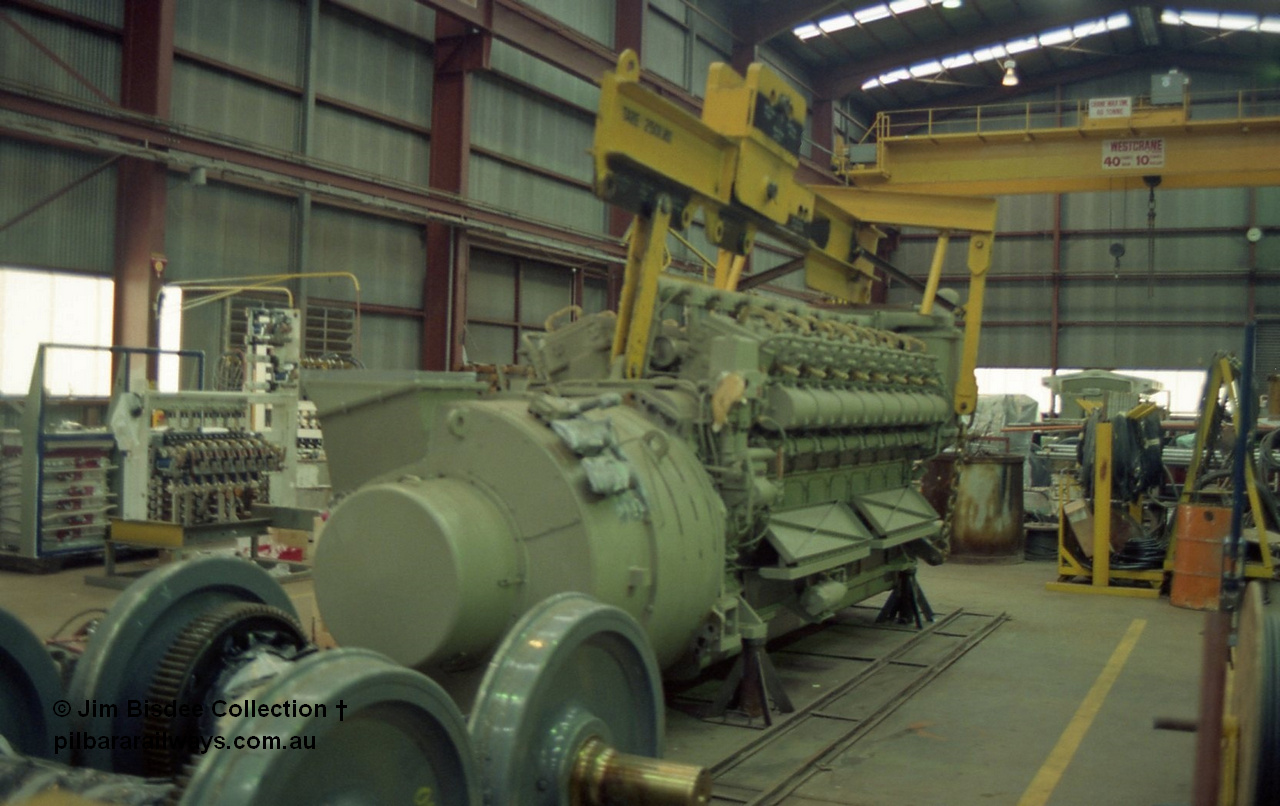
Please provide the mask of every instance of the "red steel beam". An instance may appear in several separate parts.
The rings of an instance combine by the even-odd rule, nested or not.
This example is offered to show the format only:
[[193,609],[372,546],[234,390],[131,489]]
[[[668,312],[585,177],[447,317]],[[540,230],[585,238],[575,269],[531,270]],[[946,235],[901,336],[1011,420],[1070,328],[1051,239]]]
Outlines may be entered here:
[[104,103],[115,104],[114,100],[57,54],[54,50],[42,42],[7,14],[0,12],[0,21],[7,24],[30,44]]
[[813,147],[810,153],[811,159],[822,164],[829,164],[834,148],[834,102],[829,99],[816,99],[811,107]]
[[643,64],[643,37],[648,7],[648,0],[616,0],[615,11],[614,52],[620,52],[627,49],[635,51]]
[[[164,164],[138,158],[126,158],[120,161],[117,178],[113,344],[120,346],[152,346],[155,342],[155,311],[152,303],[160,287],[164,268],[167,170]],[[144,3],[132,2],[125,5],[120,93],[122,108],[157,118],[167,118],[170,113],[176,0],[158,0]]]
[[[70,106],[45,99],[0,89],[0,109],[85,129],[133,143],[145,143],[160,156],[172,152],[191,155],[225,163],[229,171],[244,168],[275,175],[310,186],[317,196],[325,197],[327,188],[408,205],[439,216],[469,220],[481,225],[512,231],[621,257],[625,251],[611,239],[522,218],[469,202],[454,195],[354,175],[336,167],[230,144],[192,133],[161,120],[85,107]],[[12,131],[13,136],[25,136],[22,131]]]
[[[432,137],[428,183],[432,188],[460,195],[467,194],[471,144],[470,127],[471,71],[487,67],[491,42],[489,34],[475,31],[467,21],[445,14],[436,14],[436,51],[432,108]],[[462,340],[465,323],[468,251],[462,230],[437,222],[429,222],[426,229],[426,270],[423,299],[425,320],[422,335],[421,366],[431,370],[458,370],[462,364]]]

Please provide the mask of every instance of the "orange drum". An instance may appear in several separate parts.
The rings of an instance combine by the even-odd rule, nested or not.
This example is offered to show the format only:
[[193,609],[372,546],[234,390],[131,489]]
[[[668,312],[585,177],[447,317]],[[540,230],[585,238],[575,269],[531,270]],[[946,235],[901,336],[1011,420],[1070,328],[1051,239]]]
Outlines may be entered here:
[[1179,505],[1176,514],[1173,579],[1170,590],[1170,601],[1173,605],[1190,609],[1214,611],[1219,609],[1224,540],[1230,532],[1231,510],[1223,507],[1196,505]]

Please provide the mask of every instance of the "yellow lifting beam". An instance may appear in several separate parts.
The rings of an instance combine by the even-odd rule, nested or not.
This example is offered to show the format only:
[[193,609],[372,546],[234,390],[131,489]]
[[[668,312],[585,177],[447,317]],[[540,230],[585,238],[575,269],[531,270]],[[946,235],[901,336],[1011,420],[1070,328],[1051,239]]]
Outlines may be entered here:
[[[1237,103],[1172,106],[1138,106],[1122,117],[1089,118],[1087,109],[1066,110],[1073,125],[1060,125],[1055,120],[1065,116],[1059,108],[1032,104],[880,113],[872,127],[875,157],[860,165],[842,158],[836,168],[854,187],[963,196],[979,195],[1036,194],[1144,189],[1146,176],[1160,176],[1162,189],[1280,185],[1280,116],[1247,116],[1244,95]],[[1054,120],[1053,126],[1033,126],[1035,120]]]
[[657,278],[666,265],[664,245],[668,231],[688,228],[695,208],[702,209],[707,237],[719,249],[715,267],[715,287],[734,290],[757,232],[765,232],[802,252],[807,286],[842,300],[867,303],[875,270],[870,260],[883,234],[882,225],[933,228],[940,233],[939,247],[921,312],[931,314],[942,267],[941,254],[956,233],[969,233],[970,296],[965,309],[964,352],[953,405],[958,414],[972,413],[978,393],[974,379],[985,277],[989,265],[996,213],[995,200],[920,194],[890,194],[833,186],[808,186],[795,179],[806,111],[804,98],[762,64],[752,65],[744,78],[722,63],[711,66],[701,120],[640,86],[637,54],[624,50],[615,70],[603,76],[593,149],[596,195],[635,214],[612,354],[621,358],[624,377],[642,376],[655,328]]

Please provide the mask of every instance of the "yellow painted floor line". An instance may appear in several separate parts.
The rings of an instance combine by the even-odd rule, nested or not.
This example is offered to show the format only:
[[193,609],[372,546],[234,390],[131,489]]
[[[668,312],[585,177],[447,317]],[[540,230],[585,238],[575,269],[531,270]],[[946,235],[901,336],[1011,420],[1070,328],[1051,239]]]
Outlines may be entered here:
[[1147,623],[1146,619],[1135,619],[1128,629],[1046,760],[1018,802],[1018,806],[1045,806],[1054,791],[1128,659]]

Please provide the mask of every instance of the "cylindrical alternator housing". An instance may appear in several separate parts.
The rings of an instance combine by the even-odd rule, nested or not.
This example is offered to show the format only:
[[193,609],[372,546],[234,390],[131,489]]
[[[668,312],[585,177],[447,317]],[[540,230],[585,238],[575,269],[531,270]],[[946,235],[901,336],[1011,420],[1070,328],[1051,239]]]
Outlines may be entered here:
[[467,667],[483,660],[518,616],[553,592],[580,591],[627,611],[643,625],[663,668],[676,663],[690,648],[694,633],[718,597],[723,578],[725,514],[722,502],[691,448],[624,405],[592,410],[573,419],[610,422],[619,453],[614,468],[631,474],[632,488],[611,495],[593,492],[580,457],[544,422],[530,413],[528,400],[510,398],[459,402],[447,410],[433,432],[425,459],[358,490],[337,505],[319,541],[315,565],[317,605],[327,627],[340,645],[368,647],[421,670]]

